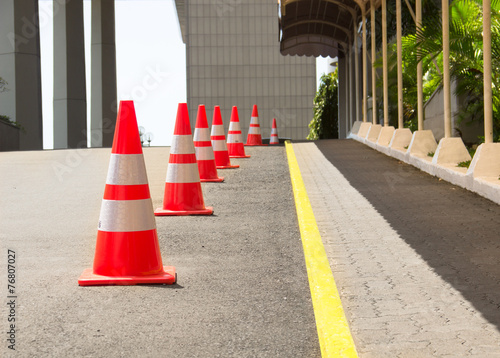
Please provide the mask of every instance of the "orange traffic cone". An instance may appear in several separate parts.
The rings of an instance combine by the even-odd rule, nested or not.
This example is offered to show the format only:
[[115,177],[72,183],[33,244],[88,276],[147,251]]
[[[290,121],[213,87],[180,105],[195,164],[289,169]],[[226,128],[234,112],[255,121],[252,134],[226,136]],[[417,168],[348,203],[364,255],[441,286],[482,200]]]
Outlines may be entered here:
[[247,138],[246,146],[261,146],[263,145],[259,121],[258,116],[258,112],[257,105],[253,105],[253,107],[250,124],[248,133]]
[[119,108],[104,195],[99,219],[97,239],[93,268],[86,269],[78,280],[80,286],[99,285],[169,284],[176,283],[175,267],[163,266],[159,246],[153,209],[136,118],[133,101],[121,101]]
[[206,114],[205,105],[199,105],[197,118],[194,135],[194,143],[200,178],[200,182],[221,182],[225,179],[222,177],[218,177],[214,155],[214,152],[212,147]]
[[185,103],[179,103],[174,131],[174,135],[169,157],[164,194],[163,207],[155,210],[155,216],[178,215],[210,215],[214,212],[212,207],[205,207],[203,197],[193,141],[190,125],[187,104]]
[[276,118],[273,118],[271,133],[270,139],[270,143],[271,145],[275,144],[279,144],[279,139],[278,135],[276,122]]
[[239,165],[231,165],[227,148],[225,134],[219,106],[215,106],[214,109],[211,134],[211,138],[214,154],[216,166],[217,169],[228,169],[239,168]]
[[227,144],[229,156],[231,158],[248,158],[251,156],[245,154],[244,146],[243,144],[241,131],[237,107],[233,105],[228,134]]

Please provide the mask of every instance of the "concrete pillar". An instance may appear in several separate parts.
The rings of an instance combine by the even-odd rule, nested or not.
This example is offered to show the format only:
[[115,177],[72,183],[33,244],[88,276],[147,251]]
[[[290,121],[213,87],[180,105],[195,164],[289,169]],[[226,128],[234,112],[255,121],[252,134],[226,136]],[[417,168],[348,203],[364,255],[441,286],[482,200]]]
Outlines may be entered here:
[[354,114],[354,97],[352,89],[353,89],[353,77],[352,73],[353,67],[352,45],[351,47],[350,44],[347,53],[347,60],[348,82],[348,86],[347,88],[348,92],[347,97],[348,95],[348,102],[349,104],[348,109],[348,119],[347,134],[348,134],[352,126],[354,119],[353,120]]
[[355,26],[353,35],[354,37],[354,69],[355,75],[354,73],[355,83],[354,87],[355,93],[355,116],[354,120],[359,122],[360,118],[360,108],[361,110],[360,102],[359,79],[359,48],[357,26]]
[[366,25],[366,16],[363,8],[362,21],[362,45],[363,49],[362,53],[363,77],[363,114],[362,118],[363,122],[367,122],[367,48]]
[[[417,65],[417,110],[418,130],[424,130],[424,113],[423,90],[423,66],[422,61],[419,61]],[[416,24],[417,32],[421,29],[422,21],[422,0],[416,0],[416,18],[415,20]]]
[[92,0],[92,25],[91,48],[91,129],[92,133],[91,138],[91,147],[111,147],[112,145],[117,113],[116,61],[115,30],[115,11],[114,0]]
[[491,48],[491,0],[483,0],[483,63],[484,89],[484,129],[485,143],[493,143],[493,126],[492,103],[492,64],[491,55],[492,57]]
[[384,122],[384,126],[389,126],[389,115],[388,102],[389,98],[388,93],[388,73],[387,50],[387,7],[386,0],[382,0],[382,46],[383,68],[383,102]]
[[64,1],[54,1],[54,132],[54,149],[61,148],[81,148],[87,146],[86,111],[85,57],[84,50],[83,0],[66,0]]
[[7,81],[7,90],[0,95],[0,114],[8,116],[24,128],[20,133],[18,150],[34,150],[43,149],[42,107],[41,92],[40,46],[38,8],[38,0],[1,0],[0,5],[0,52],[0,77]]
[[338,94],[339,114],[338,121],[339,135],[339,139],[342,139],[346,138],[348,130],[347,125],[348,119],[347,110],[348,106],[347,99],[348,78],[347,73],[347,61],[346,56],[338,56],[338,84],[339,82]]
[[375,36],[376,32],[375,9],[374,1],[371,1],[370,7],[371,15],[371,48],[372,70],[372,123],[377,125],[377,115],[376,86],[376,71],[375,67],[376,53],[376,40]]
[[398,128],[400,129],[404,127],[403,122],[403,86],[402,63],[402,23],[401,4],[401,0],[396,0],[397,34],[397,87],[398,94],[397,98],[398,104]]
[[452,133],[451,116],[451,95],[450,66],[450,62],[449,58],[450,54],[449,41],[449,4],[448,0],[442,0],[442,27],[443,49],[443,85],[444,107],[444,130],[445,138],[451,137]]

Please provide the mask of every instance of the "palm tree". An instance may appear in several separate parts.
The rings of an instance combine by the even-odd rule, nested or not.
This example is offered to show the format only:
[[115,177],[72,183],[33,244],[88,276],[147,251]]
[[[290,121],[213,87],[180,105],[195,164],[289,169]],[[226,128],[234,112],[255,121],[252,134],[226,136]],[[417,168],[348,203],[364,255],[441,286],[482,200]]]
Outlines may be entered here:
[[[483,73],[482,4],[481,0],[461,0],[453,2],[450,6],[450,76],[457,84],[455,94],[465,99],[462,103],[464,109],[460,115],[461,119],[478,120],[483,120]],[[427,67],[426,80],[428,87],[430,82],[438,87],[442,86],[442,76],[430,66],[431,60],[436,60],[442,69],[442,43],[441,18],[439,14],[435,16],[429,16],[424,19],[422,30],[415,35],[407,35],[403,42],[403,50],[406,59],[405,72],[409,72],[416,67],[416,60],[424,61],[424,72]],[[492,70],[494,137],[498,142],[500,135],[500,76],[498,71],[500,67],[500,0],[493,0],[491,5],[492,37]]]

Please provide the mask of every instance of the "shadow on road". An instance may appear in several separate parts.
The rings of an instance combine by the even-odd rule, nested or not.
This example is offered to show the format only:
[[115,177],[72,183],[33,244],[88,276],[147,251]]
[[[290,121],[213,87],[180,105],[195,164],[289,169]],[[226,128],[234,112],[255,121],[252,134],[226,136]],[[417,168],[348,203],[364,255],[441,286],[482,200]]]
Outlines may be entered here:
[[384,155],[360,143],[350,140],[322,140],[315,143],[325,156],[345,177],[376,209],[409,245],[428,263],[431,268],[465,297],[490,322],[500,329],[500,206],[471,192],[431,176],[411,166]]

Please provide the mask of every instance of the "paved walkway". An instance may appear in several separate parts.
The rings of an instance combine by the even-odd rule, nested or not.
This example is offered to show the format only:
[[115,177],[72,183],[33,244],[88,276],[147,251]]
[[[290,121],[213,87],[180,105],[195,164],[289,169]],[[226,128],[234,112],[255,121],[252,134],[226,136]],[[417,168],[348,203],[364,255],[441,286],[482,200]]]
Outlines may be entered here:
[[294,149],[337,284],[358,352],[361,357],[500,357],[500,268],[498,264],[500,256],[500,206],[483,198],[430,176],[354,141],[329,140],[294,144]]

